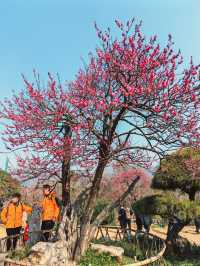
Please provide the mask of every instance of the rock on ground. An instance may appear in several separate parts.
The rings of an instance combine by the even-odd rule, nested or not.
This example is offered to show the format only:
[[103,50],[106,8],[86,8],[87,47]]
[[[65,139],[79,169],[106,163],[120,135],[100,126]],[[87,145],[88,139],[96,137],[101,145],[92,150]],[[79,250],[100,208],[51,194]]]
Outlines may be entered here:
[[109,256],[115,257],[118,263],[119,261],[119,264],[122,260],[122,257],[124,253],[124,249],[120,247],[112,246],[108,246],[101,244],[93,244],[92,242],[91,247],[91,249],[96,251],[100,253],[107,253],[111,255]]
[[0,254],[0,266],[4,266],[4,261],[7,255],[8,254]]
[[6,229],[4,225],[0,224],[0,238],[3,238],[7,236],[6,231]]
[[66,256],[66,244],[61,241],[57,241],[59,242],[52,243],[44,242],[40,242],[31,248],[31,252],[29,256],[25,259],[22,261],[31,264],[29,265],[46,266],[65,266],[67,265],[72,266],[72,263],[68,261],[67,257]]

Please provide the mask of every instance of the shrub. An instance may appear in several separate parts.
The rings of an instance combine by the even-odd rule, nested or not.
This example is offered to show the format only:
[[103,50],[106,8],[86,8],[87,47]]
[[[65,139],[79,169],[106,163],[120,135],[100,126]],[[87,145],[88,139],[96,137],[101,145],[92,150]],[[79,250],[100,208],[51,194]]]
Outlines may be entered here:
[[174,191],[179,188],[183,192],[188,193],[190,200],[195,200],[195,196],[198,191],[200,191],[200,183],[198,166],[200,162],[200,149],[186,148],[177,151],[167,156],[162,160],[159,168],[156,172],[152,180],[152,188],[166,190],[170,190]]
[[163,218],[168,218],[174,214],[182,220],[184,221],[188,221],[199,215],[200,215],[200,208],[198,203],[186,199],[182,199],[178,198],[174,193],[167,192],[169,193],[165,193],[158,195],[154,195],[145,197],[132,204],[132,209],[136,212],[144,214],[156,215],[160,215]]

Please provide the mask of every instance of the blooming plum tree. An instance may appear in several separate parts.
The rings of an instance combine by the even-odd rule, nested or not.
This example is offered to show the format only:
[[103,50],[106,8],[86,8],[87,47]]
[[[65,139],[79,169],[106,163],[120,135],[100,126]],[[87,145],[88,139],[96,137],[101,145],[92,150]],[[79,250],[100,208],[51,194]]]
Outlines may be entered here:
[[[69,243],[70,256],[76,260],[86,249],[95,229],[95,224],[90,223],[96,200],[100,189],[104,171],[108,166],[116,162],[121,165],[149,167],[154,159],[162,158],[168,151],[187,144],[198,145],[199,137],[199,110],[200,98],[199,71],[200,67],[193,64],[192,59],[188,68],[184,70],[180,67],[183,61],[181,54],[174,52],[172,39],[170,35],[166,46],[162,48],[157,42],[156,35],[147,40],[141,31],[141,23],[137,24],[131,19],[125,25],[119,21],[115,21],[121,35],[113,41],[110,29],[103,33],[95,24],[98,37],[101,42],[101,46],[97,48],[95,54],[90,54],[90,59],[86,68],[79,71],[75,79],[65,89],[50,76],[47,88],[42,88],[38,82],[34,85],[25,80],[26,87],[25,91],[2,104],[1,118],[8,119],[4,139],[11,150],[22,149],[31,156],[30,160],[18,159],[19,166],[23,170],[27,169],[30,173],[28,177],[33,177],[32,172],[36,177],[58,176],[63,184],[63,196],[65,200],[66,209],[60,229],[62,231],[61,238]],[[75,169],[86,170],[89,176],[88,186],[85,191],[80,194],[72,205],[70,198],[70,163]],[[86,202],[79,233],[76,239],[70,242],[71,229],[75,224],[75,217],[76,209],[83,195]],[[130,193],[140,178],[134,178],[124,193],[98,217],[98,221],[105,218],[105,215]]]
[[120,195],[124,193],[135,178],[137,176],[141,177],[140,178],[139,182],[137,184],[134,189],[129,196],[131,202],[138,199],[142,196],[147,195],[149,191],[150,193],[151,181],[151,176],[145,169],[139,168],[115,167],[113,173],[109,175],[104,175],[101,186],[100,194],[99,196],[111,201],[115,201],[119,196]]

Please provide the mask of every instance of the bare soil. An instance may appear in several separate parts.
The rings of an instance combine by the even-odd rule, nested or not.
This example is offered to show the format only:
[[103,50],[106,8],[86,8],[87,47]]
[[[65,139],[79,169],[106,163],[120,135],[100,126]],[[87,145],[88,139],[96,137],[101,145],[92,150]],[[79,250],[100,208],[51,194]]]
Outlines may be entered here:
[[[200,246],[200,234],[196,233],[195,228],[195,226],[185,226],[179,235],[187,239],[192,243]],[[151,233],[158,236],[159,237],[163,239],[167,238],[166,237],[167,230],[167,226],[162,228],[156,225],[152,225],[150,233]]]

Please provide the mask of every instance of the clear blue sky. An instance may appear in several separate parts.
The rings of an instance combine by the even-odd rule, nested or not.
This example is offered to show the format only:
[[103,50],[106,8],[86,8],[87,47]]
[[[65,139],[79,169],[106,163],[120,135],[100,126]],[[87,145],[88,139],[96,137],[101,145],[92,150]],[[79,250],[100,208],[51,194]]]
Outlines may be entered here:
[[[21,79],[20,73],[24,73],[30,79],[32,75],[32,71],[34,68],[40,72],[42,79],[46,80],[46,75],[48,71],[54,73],[58,72],[63,80],[71,80],[81,65],[81,57],[87,60],[87,55],[89,51],[93,50],[98,43],[93,25],[94,20],[102,27],[114,26],[114,19],[118,18],[124,21],[134,16],[139,20],[143,20],[143,30],[147,36],[153,34],[157,34],[161,45],[166,42],[168,33],[172,33],[177,49],[180,48],[187,63],[191,54],[196,62],[200,62],[200,0],[6,0],[0,2],[0,100],[11,95],[12,90],[19,91],[23,86]],[[0,167],[4,167],[6,155],[0,155]]]

